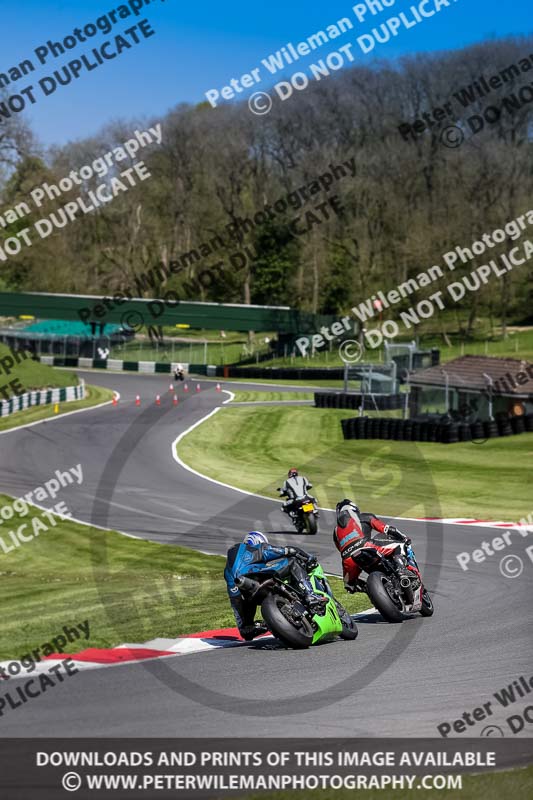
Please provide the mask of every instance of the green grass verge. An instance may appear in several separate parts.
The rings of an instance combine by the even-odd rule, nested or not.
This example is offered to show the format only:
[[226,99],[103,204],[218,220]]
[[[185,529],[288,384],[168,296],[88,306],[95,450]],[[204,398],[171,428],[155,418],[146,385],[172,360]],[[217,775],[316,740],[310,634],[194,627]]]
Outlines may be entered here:
[[314,394],[310,392],[296,392],[284,391],[277,392],[263,391],[234,391],[235,397],[233,402],[273,402],[303,400],[314,400]]
[[[309,392],[296,392],[286,391],[282,392],[258,391],[237,391],[232,392],[236,396],[232,402],[271,402],[301,400],[314,400],[314,393]],[[385,418],[402,418],[402,410],[368,411],[365,410],[365,416]],[[350,414],[359,414],[355,409],[353,412],[345,411],[343,415]]]
[[[247,344],[248,338],[246,333],[235,331],[225,331],[222,337],[219,330],[205,329],[181,328],[177,325],[171,326],[163,325],[163,335],[168,338],[178,338],[182,340],[186,339],[195,342],[195,340],[207,341],[214,344],[223,345],[234,343],[239,343],[241,346]],[[260,334],[259,342],[266,336],[270,338],[275,337],[275,332],[265,333]],[[136,342],[139,338],[140,337],[136,337]]]
[[[422,789],[402,790],[392,790],[388,789],[364,791],[364,797],[370,800],[381,800],[386,797],[395,800],[428,800],[433,799],[437,796],[446,800],[461,798],[465,800],[500,800],[505,797],[526,798],[532,798],[533,774],[533,767],[502,772],[493,772],[472,776],[464,775],[462,790],[442,790],[438,791]],[[355,794],[354,790],[324,791],[319,790],[310,792],[294,791],[255,794],[246,796],[248,800],[334,800],[353,800]]]
[[494,439],[480,445],[462,443],[450,445],[385,441],[343,441],[340,420],[354,415],[347,411],[306,407],[281,407],[231,408],[230,404],[194,430],[179,443],[179,455],[185,462],[206,475],[247,490],[274,497],[288,466],[297,465],[308,473],[321,505],[332,508],[341,497],[355,496],[362,506],[378,513],[405,516],[457,516],[517,520],[532,510],[529,466],[533,452],[533,434]]
[[257,379],[240,377],[238,378],[227,378],[217,380],[223,380],[224,384],[233,383],[254,383],[259,385],[263,384],[268,385],[276,385],[299,386],[313,388],[333,388],[339,390],[343,389],[343,383],[342,379],[290,379],[275,379],[261,378]]
[[[19,426],[45,419],[55,417],[54,404],[48,404],[50,405],[34,407],[16,413],[7,417],[0,418],[0,431],[13,429]],[[94,406],[112,399],[113,393],[111,390],[98,386],[86,385],[86,397],[82,400],[59,403],[59,410],[58,414],[74,411]]]
[[[500,335],[490,335],[487,324],[481,323],[480,330],[467,340],[462,334],[452,332],[456,320],[451,320],[447,328],[450,345],[446,345],[441,335],[431,332],[418,331],[420,349],[427,350],[435,347],[439,349],[442,364],[463,355],[484,355],[496,357],[505,357],[533,361],[533,330],[517,329],[510,331],[505,339]],[[338,351],[338,344],[329,352],[325,350],[317,351],[313,357],[299,357],[275,358],[259,363],[260,367],[292,367],[296,368],[317,367],[335,367],[344,366]],[[364,361],[383,362],[384,358],[383,348],[366,349]],[[393,343],[411,342],[414,336],[409,337],[397,337]]]
[[[25,391],[79,385],[78,377],[74,372],[66,371],[59,372],[52,367],[33,360],[28,355],[26,359],[9,367],[10,371],[7,376],[5,368],[0,369],[0,387],[10,383],[15,380],[21,384]],[[0,343],[0,359],[11,357],[11,351],[6,345]],[[9,399],[16,394],[11,389],[9,397],[1,399]]]
[[[234,618],[229,605],[223,574],[225,559],[220,556],[206,556],[186,548],[132,539],[113,531],[107,532],[59,518],[55,527],[47,523],[40,510],[31,507],[28,516],[15,515],[11,520],[0,525],[0,536],[8,546],[11,542],[9,531],[26,522],[26,536],[33,530],[28,520],[38,517],[50,527],[32,540],[7,553],[0,549],[0,579],[2,583],[2,636],[0,644],[0,659],[17,658],[61,633],[62,627],[89,620],[90,641],[78,640],[71,645],[69,652],[76,652],[87,647],[109,647],[126,642],[141,643],[156,637],[175,637],[184,633],[222,627],[234,627]],[[346,607],[353,612],[369,606],[366,596],[346,596]],[[332,579],[333,588],[340,598],[343,593],[341,580]],[[0,494],[0,507],[12,503],[12,498]],[[57,498],[68,503],[68,490]]]
[[[205,357],[208,364],[220,365],[237,364],[246,356],[246,338],[239,334],[214,342],[212,333],[191,332],[188,342],[174,341],[167,337],[164,344],[154,345],[147,339],[143,341],[136,340],[113,348],[111,357],[125,360],[156,361],[178,361],[203,364]],[[433,325],[419,331],[420,349],[430,349],[435,346],[440,350],[442,364],[464,354],[515,358],[533,361],[533,330],[512,329],[505,339],[500,335],[491,335],[486,321],[481,321],[478,330],[468,340],[461,334],[452,332],[457,322],[451,318],[447,328],[450,345],[445,344],[442,337],[433,331]],[[336,344],[330,352],[326,350],[318,351],[311,357],[275,357],[257,364],[247,364],[244,368],[269,367],[301,368],[340,367],[344,366]],[[376,362],[384,362],[383,348],[367,349],[364,360]],[[339,381],[325,381],[301,381],[302,385],[308,384],[340,387]],[[395,343],[412,341],[412,337],[397,337]],[[206,350],[199,338],[209,339]],[[265,347],[258,343],[260,351]]]
[[167,361],[200,364],[226,365],[240,361],[244,356],[244,343],[233,342],[229,343],[221,343],[211,342],[204,346],[204,344],[192,339],[190,343],[176,342],[166,339],[164,344],[160,344],[156,347],[147,342],[141,343],[134,341],[126,344],[113,347],[111,351],[110,358],[120,359],[130,361]]

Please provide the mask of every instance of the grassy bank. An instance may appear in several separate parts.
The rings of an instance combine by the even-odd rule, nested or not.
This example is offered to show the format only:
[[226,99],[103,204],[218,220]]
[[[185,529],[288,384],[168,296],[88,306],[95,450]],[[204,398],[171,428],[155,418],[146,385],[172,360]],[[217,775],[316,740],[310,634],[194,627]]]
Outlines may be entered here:
[[[5,365],[9,363],[4,361],[0,370],[0,387],[15,380],[21,384],[25,391],[70,386],[74,386],[79,383],[78,376],[73,372],[65,370],[59,371],[49,366],[33,360],[28,355],[26,359],[7,367],[10,374],[6,374]],[[12,356],[10,349],[4,344],[0,344],[0,359],[6,359]],[[11,389],[10,398],[1,399],[10,399],[15,394]]]
[[[0,362],[0,387],[10,388],[7,385],[16,380],[25,392],[54,388],[59,388],[78,385],[79,379],[77,374],[68,370],[54,368],[33,360],[29,357],[10,367],[7,359],[14,359],[10,350],[6,345],[0,344]],[[6,417],[0,417],[0,431],[10,430],[19,426],[55,416],[54,404],[38,406],[18,412]],[[86,386],[86,396],[83,400],[59,403],[59,413],[87,408],[112,399],[112,391],[100,387]],[[15,392],[11,386],[9,393],[9,399],[15,396]]]
[[256,379],[252,378],[241,377],[237,378],[223,378],[224,384],[253,383],[259,385],[289,386],[314,388],[319,389],[323,389],[330,388],[339,390],[343,390],[343,381],[341,378],[335,379],[281,379],[260,378]]
[[315,395],[310,392],[295,392],[287,391],[273,392],[267,391],[263,392],[257,391],[234,391],[235,397],[233,402],[273,402],[313,400]]
[[[186,548],[131,539],[114,532],[106,532],[68,520],[58,520],[57,525],[7,554],[0,548],[0,578],[2,582],[2,636],[0,644],[0,659],[17,658],[60,633],[63,626],[90,620],[90,641],[74,641],[69,652],[76,652],[87,647],[108,647],[124,643],[142,642],[157,637],[175,637],[184,633],[234,625],[234,618],[229,606],[223,574],[225,559],[219,556],[206,556]],[[37,508],[26,517],[17,516],[0,526],[0,537],[9,545],[9,532],[24,522],[32,529],[27,520],[36,517],[46,522]],[[346,606],[353,612],[368,607],[368,598],[360,596],[345,596]],[[332,579],[333,588],[340,598],[343,594],[341,581]],[[0,494],[0,508],[13,499]],[[68,488],[57,498],[68,503]]]
[[[163,358],[191,363],[204,363],[222,365],[237,363],[255,353],[268,353],[264,338],[275,339],[276,333],[258,334],[251,349],[245,334],[227,331],[225,337],[220,337],[213,331],[178,331],[174,328],[164,327],[164,343],[153,344],[146,335],[136,337],[134,341],[113,348],[112,357],[129,360],[159,360]],[[421,350],[436,347],[441,351],[441,361],[446,362],[461,355],[470,354],[533,360],[533,329],[511,327],[506,337],[502,336],[500,328],[492,326],[487,318],[477,319],[475,331],[470,336],[465,336],[466,319],[461,322],[454,312],[423,322],[411,335],[397,336],[395,343],[410,342],[417,335]],[[311,357],[303,357],[297,349],[295,356],[277,357],[249,365],[249,367],[325,367],[344,366],[339,354],[339,341],[331,341],[331,350],[325,349],[318,351]],[[369,361],[383,361],[383,348],[368,348],[364,358]],[[442,335],[441,330],[448,332],[446,341]]]
[[[0,418],[0,431],[10,430],[19,426],[45,419],[55,417],[54,404],[50,404],[45,406],[34,407],[13,414],[7,417]],[[89,408],[112,399],[113,395],[112,391],[106,388],[96,386],[86,385],[86,397],[82,400],[59,403],[58,406],[59,409],[58,414]]]
[[[440,350],[441,364],[464,355],[477,355],[512,358],[533,361],[533,330],[518,328],[510,331],[505,339],[499,334],[491,335],[487,325],[483,325],[475,334],[467,338],[462,334],[453,332],[453,327],[448,327],[448,344],[444,341],[443,337],[430,329],[426,332],[418,330],[420,350],[428,350],[435,347]],[[333,342],[331,351],[325,350],[317,351],[312,358],[300,356],[283,358],[275,358],[259,363],[260,367],[292,367],[296,368],[315,367],[335,367],[344,366],[339,354],[339,343]],[[364,361],[383,362],[384,358],[383,348],[368,348],[364,355]],[[396,337],[394,343],[410,342],[414,337]],[[452,319],[451,326],[455,324]]]
[[532,510],[531,489],[528,468],[533,452],[533,434],[490,440],[481,445],[462,443],[451,445],[386,441],[343,441],[340,420],[353,415],[348,411],[307,407],[282,407],[232,408],[228,405],[189,434],[179,445],[179,454],[184,461],[204,474],[247,490],[275,497],[275,489],[289,466],[297,465],[310,476],[321,506],[332,507],[343,496],[355,496],[362,506],[379,513],[403,516],[470,516],[485,519],[518,519]]

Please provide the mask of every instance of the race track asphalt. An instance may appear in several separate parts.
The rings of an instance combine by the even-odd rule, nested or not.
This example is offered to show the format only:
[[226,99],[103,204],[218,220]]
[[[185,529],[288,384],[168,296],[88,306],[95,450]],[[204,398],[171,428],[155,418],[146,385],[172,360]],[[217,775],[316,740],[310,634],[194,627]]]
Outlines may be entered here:
[[[413,618],[392,626],[373,613],[359,620],[359,638],[353,642],[342,641],[298,652],[259,642],[247,646],[86,671],[0,719],[0,736],[156,736],[189,737],[221,736],[404,737],[439,736],[437,726],[491,700],[493,714],[465,730],[462,736],[479,736],[487,724],[496,724],[510,736],[506,718],[532,703],[533,693],[505,710],[492,696],[514,679],[532,677],[531,582],[533,563],[524,550],[530,542],[514,533],[511,546],[464,572],[455,558],[460,551],[471,551],[498,535],[496,530],[418,521],[397,524],[411,536],[426,583],[433,593],[436,609],[433,619]],[[189,382],[188,396],[179,385],[179,407],[173,407],[166,376],[92,374],[84,376],[88,381],[118,390],[122,396],[118,407],[107,406],[47,422],[0,436],[0,491],[17,496],[47,481],[55,472],[82,463],[84,478],[81,487],[68,486],[60,495],[76,518],[152,540],[221,554],[248,529],[269,530],[275,543],[297,544],[315,552],[329,571],[338,573],[340,565],[331,544],[332,513],[322,512],[319,536],[307,539],[288,532],[277,501],[243,494],[208,481],[180,467],[172,457],[171,444],[177,436],[229,397],[215,391],[215,383],[200,380],[202,392],[195,392],[196,381]],[[509,553],[521,556],[525,572],[515,579],[505,577],[499,569],[501,558]],[[532,735],[533,725],[526,725],[521,735]],[[140,409],[133,404],[136,394],[142,396]],[[161,407],[154,404],[157,393],[162,395]]]

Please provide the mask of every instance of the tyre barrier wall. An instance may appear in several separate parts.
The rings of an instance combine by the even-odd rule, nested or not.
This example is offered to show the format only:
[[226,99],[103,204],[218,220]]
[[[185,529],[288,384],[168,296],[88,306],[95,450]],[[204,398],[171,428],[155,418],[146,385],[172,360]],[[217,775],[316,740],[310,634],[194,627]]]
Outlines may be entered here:
[[217,366],[216,371],[216,375],[221,377],[230,378],[268,379],[301,380],[315,380],[326,379],[343,381],[344,377],[344,368],[340,367],[325,368],[311,367],[308,368],[256,367],[245,368],[227,365],[229,366]]
[[405,401],[405,395],[395,394],[380,395],[374,394],[371,398],[367,395],[356,393],[324,392],[315,392],[314,397],[315,407],[320,408],[355,409],[359,409],[363,400],[368,410],[373,410],[377,408],[379,410],[395,410],[403,408]]
[[85,398],[85,384],[83,380],[80,380],[80,384],[76,386],[31,391],[0,402],[0,417],[5,417],[31,407],[53,404],[63,402],[69,402]]
[[393,418],[361,417],[340,420],[344,439],[384,439],[410,441],[433,442],[447,444],[482,440],[533,431],[533,413],[525,416],[471,423],[466,423],[406,420]]

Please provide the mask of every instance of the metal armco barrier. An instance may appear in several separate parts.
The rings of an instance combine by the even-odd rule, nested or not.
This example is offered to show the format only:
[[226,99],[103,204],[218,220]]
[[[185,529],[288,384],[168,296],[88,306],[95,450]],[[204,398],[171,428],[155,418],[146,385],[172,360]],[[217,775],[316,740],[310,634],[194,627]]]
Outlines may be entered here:
[[80,384],[76,386],[31,391],[0,402],[0,417],[5,417],[23,410],[33,407],[64,402],[70,402],[85,398],[85,384],[83,380],[80,380]]
[[[40,356],[37,360],[50,366],[86,369],[99,369],[113,371],[140,372],[150,374],[171,374],[178,362],[129,361],[113,359],[95,359],[79,357]],[[207,365],[196,365],[179,362],[186,372],[205,375],[207,371]]]

